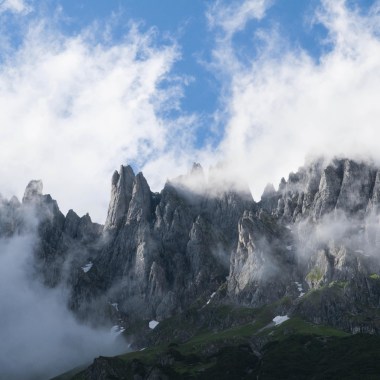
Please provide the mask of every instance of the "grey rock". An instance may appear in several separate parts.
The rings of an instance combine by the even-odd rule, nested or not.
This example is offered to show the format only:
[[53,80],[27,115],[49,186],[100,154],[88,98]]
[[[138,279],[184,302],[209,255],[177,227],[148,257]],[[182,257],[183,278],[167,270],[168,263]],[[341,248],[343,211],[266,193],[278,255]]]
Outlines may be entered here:
[[[200,165],[196,163],[188,174],[167,182],[161,193],[153,193],[142,173],[135,175],[130,166],[123,166],[112,177],[111,197],[105,227],[93,223],[89,215],[79,217],[72,209],[64,217],[51,195],[43,195],[41,181],[32,181],[27,188],[22,201],[0,199],[0,236],[11,236],[27,228],[26,215],[33,214],[38,222],[35,226],[38,238],[35,248],[37,262],[36,269],[45,284],[54,287],[63,282],[70,292],[70,306],[79,318],[98,323],[114,318],[121,319],[126,324],[143,319],[161,320],[195,306],[202,308],[215,291],[213,301],[258,307],[287,298],[291,300],[293,311],[314,322],[327,323],[353,331],[378,331],[375,323],[357,322],[351,317],[379,307],[380,289],[376,279],[380,272],[377,256],[380,248],[380,231],[378,224],[380,193],[380,173],[374,164],[343,159],[336,159],[330,162],[318,160],[289,175],[288,180],[282,179],[277,192],[271,184],[265,190],[260,202],[256,204],[247,190],[239,190],[227,182],[220,188],[214,189],[215,179],[208,183]],[[118,304],[118,310],[110,312],[110,302]],[[297,283],[302,285],[304,296],[300,294]],[[312,298],[314,294],[321,294],[317,301]],[[92,268],[83,270],[89,262]]]
[[23,199],[23,203],[26,203],[34,201],[39,199],[42,195],[43,188],[43,184],[41,180],[32,180],[28,184],[24,193]]
[[368,203],[367,209],[367,213],[372,213],[375,215],[379,214],[380,208],[380,171],[378,170],[377,169],[375,176],[375,180],[373,185],[372,194],[372,195]]
[[[152,193],[145,179],[141,173],[134,177],[131,185],[124,187],[124,194],[120,185],[120,178],[114,176],[109,215],[118,215],[119,223],[107,222],[113,218],[108,218],[104,231],[104,243],[98,256],[92,262],[100,278],[94,278],[95,283],[88,282],[86,276],[79,277],[73,296],[73,305],[80,305],[82,297],[87,300],[101,298],[106,294],[118,303],[120,311],[130,318],[152,318],[160,320],[185,309],[199,297],[216,289],[224,282],[229,270],[229,258],[237,243],[238,236],[237,223],[245,209],[254,207],[254,203],[250,195],[227,190],[216,195],[209,191],[200,165],[195,164],[189,174],[168,182],[160,194]],[[122,211],[116,211],[120,199]]]
[[105,228],[106,230],[115,228],[119,228],[125,219],[127,214],[130,202],[132,198],[133,187],[135,176],[132,168],[129,165],[125,167],[122,165],[119,172],[115,171],[112,177],[111,194],[111,198],[106,221],[105,224]]
[[329,213],[335,208],[340,192],[342,180],[342,172],[341,163],[339,162],[328,165],[324,170],[322,174],[318,192],[316,195],[315,200],[313,207],[313,216],[316,221],[325,214]]
[[289,284],[290,284],[294,269],[294,259],[293,252],[289,252],[286,248],[290,242],[291,237],[288,234],[285,228],[277,224],[276,220],[263,212],[261,212],[257,215],[251,212],[245,212],[239,223],[239,240],[237,250],[232,254],[231,259],[230,273],[228,281],[228,292],[230,297],[236,302],[257,307],[279,300],[287,294]]
[[361,163],[357,163],[351,160],[345,160],[343,164],[343,177],[340,188],[339,196],[335,207],[346,212],[355,214],[360,213],[363,215],[369,202],[375,179],[375,173],[371,165]]

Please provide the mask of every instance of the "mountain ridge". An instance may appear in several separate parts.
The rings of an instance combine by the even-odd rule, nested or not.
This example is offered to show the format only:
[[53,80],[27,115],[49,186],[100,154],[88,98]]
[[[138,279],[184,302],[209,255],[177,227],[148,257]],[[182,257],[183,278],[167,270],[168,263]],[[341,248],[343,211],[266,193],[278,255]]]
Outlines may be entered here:
[[[212,188],[217,182],[206,179],[200,165],[195,163],[189,174],[167,182],[161,192],[153,193],[142,173],[135,174],[130,166],[123,166],[113,174],[111,181],[111,198],[104,226],[92,222],[88,214],[80,218],[72,209],[64,216],[50,195],[42,195],[42,181],[30,181],[21,204],[14,197],[9,201],[3,200],[0,216],[0,236],[10,236],[23,230],[25,216],[31,209],[37,221],[36,272],[47,287],[63,285],[69,290],[68,306],[79,320],[97,326],[117,324],[134,349],[160,344],[165,337],[154,332],[161,330],[183,343],[192,338],[205,322],[206,314],[211,318],[206,327],[219,333],[256,318],[256,311],[265,308],[265,324],[254,330],[257,335],[276,316],[301,318],[303,322],[328,326],[351,334],[364,333],[380,335],[380,232],[379,213],[380,191],[380,170],[375,164],[343,159],[328,161],[318,160],[301,168],[280,183],[278,191],[271,185],[267,186],[260,201],[256,203],[247,191],[239,191],[225,180],[223,188]],[[188,331],[182,327],[169,332],[159,325],[155,330],[148,329],[148,321],[154,320],[163,323],[179,316],[186,321],[190,315]],[[256,337],[254,345],[259,350],[267,340]],[[232,315],[215,316],[227,307]],[[239,317],[239,308],[248,309]]]
[[[89,305],[99,298],[105,317],[109,303],[118,303],[118,311],[123,317],[163,319],[183,310],[201,295],[214,293],[226,280],[227,290],[226,301],[258,307],[286,296],[297,296],[296,281],[306,289],[316,289],[325,283],[336,281],[349,281],[348,272],[356,271],[357,276],[369,276],[380,269],[377,260],[369,250],[363,251],[361,244],[376,250],[378,241],[377,214],[380,197],[380,171],[372,164],[359,163],[346,159],[336,159],[325,165],[320,160],[291,174],[286,182],[283,178],[277,191],[272,186],[265,189],[261,201],[257,203],[245,193],[227,190],[216,195],[208,191],[201,166],[196,163],[188,175],[168,182],[160,193],[152,193],[142,173],[135,175],[131,166],[123,166],[113,174],[110,205],[104,226],[92,223],[88,214],[80,218],[71,210],[64,217],[51,195],[42,195],[42,181],[31,181],[27,188],[21,205],[34,204],[41,221],[39,226],[40,244],[36,251],[43,270],[45,283],[54,286],[60,281],[64,281],[71,286],[70,306],[80,318],[87,319],[92,312]],[[333,238],[316,237],[314,246],[307,248],[309,257],[303,257],[298,251],[307,249],[302,234],[308,233],[310,238],[320,225],[344,224],[348,225]],[[83,266],[86,260],[92,263],[92,269],[85,273],[72,265],[68,273],[60,273],[68,253],[74,248],[82,254],[74,262]],[[194,177],[204,190],[196,193],[187,185]],[[346,229],[351,231],[350,245],[355,240],[355,250],[346,247]],[[313,278],[313,273],[318,273],[320,278]],[[362,227],[365,231],[365,236],[359,231]]]

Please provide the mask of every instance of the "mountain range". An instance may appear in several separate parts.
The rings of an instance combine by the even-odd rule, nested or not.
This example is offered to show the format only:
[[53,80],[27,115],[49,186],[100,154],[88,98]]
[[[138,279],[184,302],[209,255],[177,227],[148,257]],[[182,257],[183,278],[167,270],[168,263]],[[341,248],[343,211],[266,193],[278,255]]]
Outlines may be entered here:
[[331,160],[317,159],[281,180],[277,190],[269,184],[258,202],[254,201],[248,188],[223,179],[223,167],[213,168],[206,177],[200,164],[194,164],[189,174],[168,181],[160,193],[152,192],[142,173],[135,174],[131,166],[122,166],[112,176],[109,208],[104,226],[93,222],[88,214],[80,218],[72,209],[64,216],[51,195],[44,195],[41,181],[30,181],[21,203],[15,198],[1,200],[0,237],[11,237],[28,229],[30,217],[35,221],[37,237],[34,248],[35,274],[48,289],[63,286],[68,290],[68,307],[78,320],[95,327],[114,326],[120,333],[118,339],[127,339],[132,352],[116,357],[100,357],[82,367],[62,375],[59,379],[340,379],[380,379],[380,364],[380,167],[370,161],[360,162],[345,158]]

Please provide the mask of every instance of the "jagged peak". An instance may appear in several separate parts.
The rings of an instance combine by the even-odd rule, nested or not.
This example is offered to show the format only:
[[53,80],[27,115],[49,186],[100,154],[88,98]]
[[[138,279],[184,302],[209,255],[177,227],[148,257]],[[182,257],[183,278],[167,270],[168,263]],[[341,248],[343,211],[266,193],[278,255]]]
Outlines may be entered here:
[[65,217],[67,219],[79,219],[79,217],[76,212],[72,209],[69,209]]
[[112,176],[111,182],[112,184],[112,186],[116,186],[119,180],[120,176],[119,172],[116,170],[115,170]]
[[83,215],[80,219],[82,222],[92,224],[92,220],[89,214],[90,213],[85,213],[87,214]]
[[132,167],[129,165],[123,166],[125,165],[121,165],[119,171],[115,170],[112,176],[111,183],[112,181],[112,186],[116,186],[117,184],[122,182],[122,181],[127,179],[132,180],[135,178],[135,174]]
[[261,200],[272,197],[272,196],[276,195],[276,191],[273,184],[272,183],[268,183],[264,189],[263,193],[261,197]]
[[121,165],[119,171],[114,171],[111,182],[112,183],[111,196],[105,227],[106,230],[117,227],[121,224],[126,217],[132,196],[133,189],[135,185],[136,179],[139,175],[135,176],[135,173],[130,165]]
[[279,191],[281,191],[285,189],[287,184],[287,183],[284,177],[282,177],[279,185]]
[[126,176],[135,177],[135,174],[133,168],[129,165],[123,166],[125,165],[121,165],[119,173],[120,173],[120,176]]
[[22,202],[25,203],[33,201],[40,198],[39,197],[43,195],[43,184],[41,180],[31,180],[27,186],[25,190]]
[[16,196],[12,196],[9,202],[11,205],[17,207],[21,205],[19,204],[21,204],[19,200]]
[[282,178],[277,194],[279,198],[268,203],[264,195],[266,208],[277,215],[282,215],[288,220],[296,220],[303,216],[310,217],[316,220],[328,213],[341,211],[361,217],[374,210],[379,210],[379,186],[376,182],[379,165],[372,160],[357,159],[345,157],[336,157],[323,159],[319,158],[314,161],[308,161],[294,173],[290,173],[287,181]]
[[188,173],[184,175],[180,175],[174,178],[167,180],[165,187],[169,187],[171,186],[179,190],[183,190],[193,192],[191,193],[201,194],[205,193],[206,180],[202,166],[198,163],[194,162],[191,168]]
[[203,176],[204,172],[203,169],[200,163],[194,162],[190,171],[190,173],[191,175],[196,174],[202,174]]
[[150,194],[150,188],[148,183],[142,172],[139,172],[135,177],[134,179],[133,190],[134,188],[133,192],[138,191],[148,191]]

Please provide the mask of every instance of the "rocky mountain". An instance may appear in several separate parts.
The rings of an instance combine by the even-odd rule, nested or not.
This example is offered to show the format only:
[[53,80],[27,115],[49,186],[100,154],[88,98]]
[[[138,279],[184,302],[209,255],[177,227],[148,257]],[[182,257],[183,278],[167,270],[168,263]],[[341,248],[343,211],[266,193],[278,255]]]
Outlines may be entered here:
[[[150,319],[162,320],[185,310],[198,299],[207,298],[215,293],[219,302],[234,303],[245,306],[258,307],[289,297],[297,303],[293,306],[307,318],[351,329],[363,328],[336,316],[345,313],[356,315],[362,309],[378,308],[380,291],[376,277],[380,274],[379,258],[380,230],[378,218],[380,195],[380,171],[372,164],[355,162],[348,159],[336,159],[331,162],[316,161],[290,174],[288,180],[282,179],[277,192],[271,184],[265,190],[260,202],[255,203],[248,191],[239,191],[224,183],[222,188],[209,187],[200,164],[195,164],[189,174],[167,182],[161,193],[152,193],[142,173],[135,174],[130,166],[123,166],[112,175],[110,205],[104,226],[93,224],[88,214],[80,218],[71,209],[65,217],[50,195],[42,195],[42,181],[30,181],[21,204],[15,198],[3,203],[1,216],[4,222],[0,224],[2,235],[9,235],[22,227],[21,210],[33,208],[38,225],[38,243],[35,250],[39,265],[39,271],[46,285],[53,287],[63,281],[71,291],[70,306],[80,318],[99,322],[115,314],[121,320]],[[313,290],[322,290],[330,284],[340,285],[338,303],[329,299],[331,310],[319,305],[309,305],[309,297],[298,297]],[[378,329],[377,322],[373,321],[365,329]]]
[[[1,200],[0,236],[10,236],[26,228],[25,217],[34,219],[38,237],[35,249],[36,271],[47,286],[54,287],[63,283],[69,290],[69,307],[78,318],[94,325],[114,323],[126,329],[126,334],[135,348],[155,345],[170,339],[184,343],[205,329],[220,332],[255,319],[264,310],[269,323],[276,315],[300,319],[309,324],[329,326],[345,332],[380,334],[380,227],[379,220],[380,188],[380,168],[373,163],[341,159],[326,162],[321,159],[306,165],[282,180],[277,191],[272,184],[267,186],[259,203],[253,200],[248,190],[242,190],[227,181],[213,181],[212,172],[207,180],[199,164],[195,164],[189,174],[167,182],[160,193],[153,193],[142,173],[135,174],[130,166],[123,166],[112,175],[110,204],[104,226],[93,223],[88,215],[80,217],[71,210],[64,216],[50,195],[43,195],[41,181],[30,181],[21,204],[17,199]],[[154,332],[140,322],[150,320],[162,322]],[[175,321],[180,327],[164,331],[165,321]],[[250,342],[259,351],[267,339]],[[246,308],[242,315],[234,313],[235,308]],[[222,317],[219,313],[226,308],[230,311]],[[249,310],[261,310],[259,314],[251,315]],[[184,323],[178,323],[178,315]]]
[[[253,209],[255,205],[248,193],[238,193],[226,190],[216,196],[203,189],[197,193],[191,191],[184,183],[202,180],[203,174],[201,167],[195,164],[189,175],[166,183],[161,193],[152,193],[142,173],[135,175],[131,167],[121,167],[119,172],[115,172],[112,178],[111,199],[106,222],[103,229],[101,248],[93,259],[91,270],[78,277],[73,285],[73,308],[79,311],[87,300],[93,303],[95,299],[102,299],[106,294],[109,303],[118,305],[117,309],[126,318],[148,318],[161,320],[185,309],[200,296],[213,293],[224,283],[229,271],[229,258],[238,241],[238,221],[245,210]],[[86,310],[87,315],[92,313]]]

